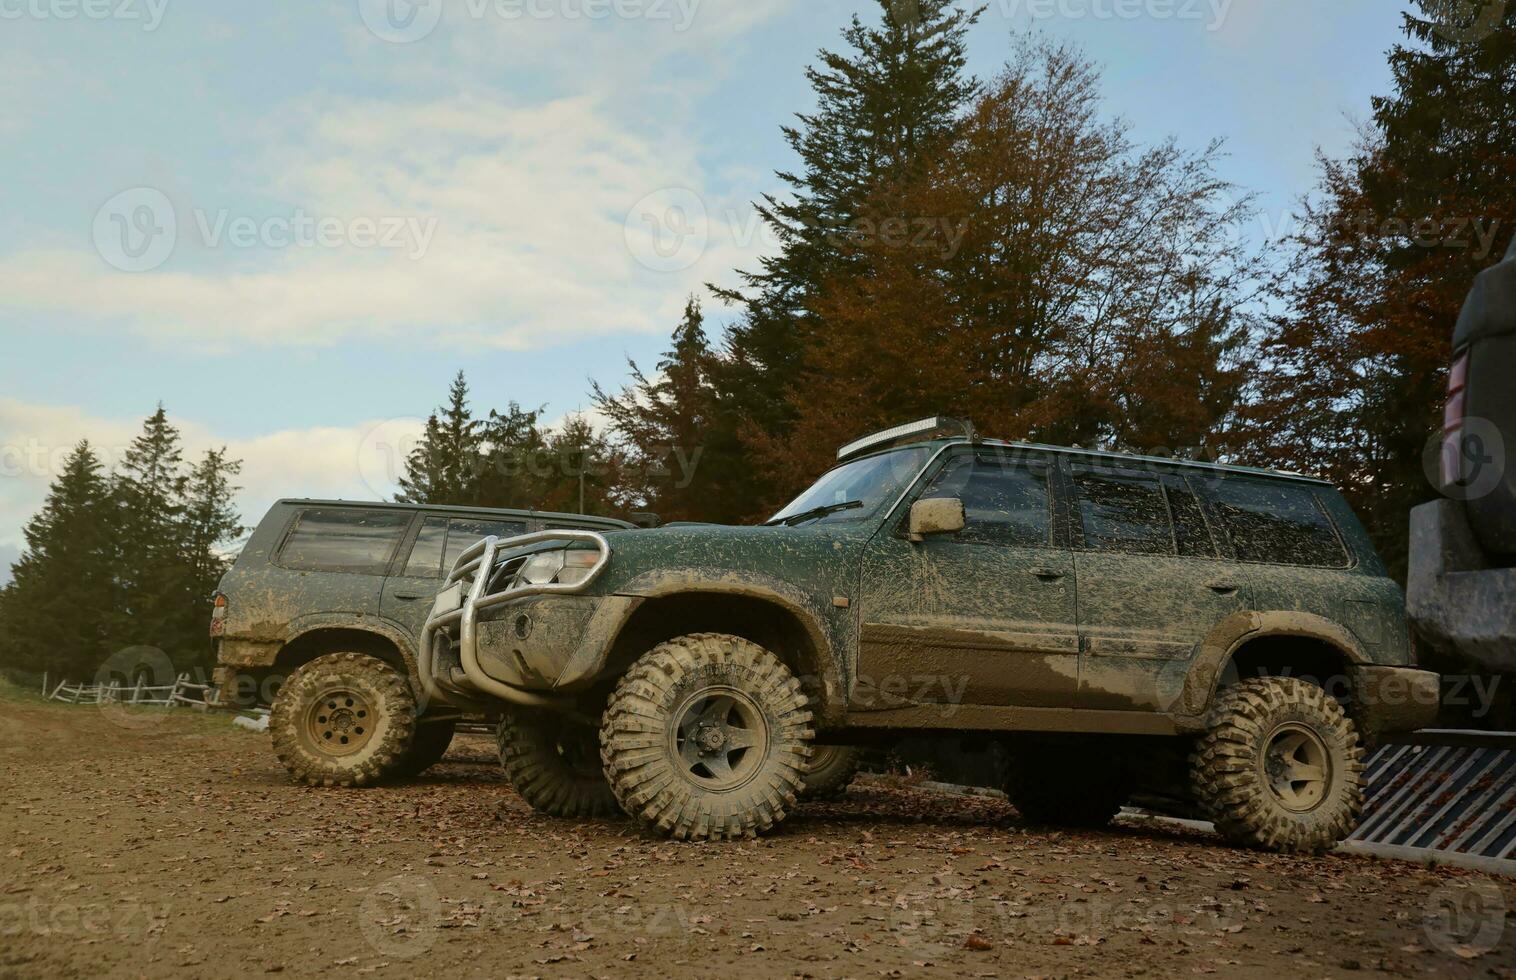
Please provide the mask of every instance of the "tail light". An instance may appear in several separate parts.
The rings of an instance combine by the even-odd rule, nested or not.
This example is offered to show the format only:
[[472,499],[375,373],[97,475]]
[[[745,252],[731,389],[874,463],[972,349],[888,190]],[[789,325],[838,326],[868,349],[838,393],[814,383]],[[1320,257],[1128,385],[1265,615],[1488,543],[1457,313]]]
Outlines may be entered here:
[[213,608],[210,626],[210,636],[219,637],[224,634],[226,617],[228,608],[228,601],[225,594],[217,592],[212,596]]
[[1441,479],[1444,487],[1454,487],[1463,481],[1462,457],[1463,451],[1463,431],[1466,403],[1466,392],[1470,354],[1466,351],[1455,359],[1450,368],[1443,424],[1441,459]]

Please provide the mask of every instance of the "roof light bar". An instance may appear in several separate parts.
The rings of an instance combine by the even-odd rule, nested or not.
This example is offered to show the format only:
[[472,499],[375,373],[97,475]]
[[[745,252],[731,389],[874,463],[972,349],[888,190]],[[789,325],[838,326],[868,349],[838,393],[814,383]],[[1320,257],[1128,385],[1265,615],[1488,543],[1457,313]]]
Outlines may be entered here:
[[946,429],[959,428],[971,442],[975,437],[972,424],[965,421],[942,416],[938,416],[907,423],[876,432],[848,444],[838,450],[837,459],[841,461],[860,454],[866,451]]

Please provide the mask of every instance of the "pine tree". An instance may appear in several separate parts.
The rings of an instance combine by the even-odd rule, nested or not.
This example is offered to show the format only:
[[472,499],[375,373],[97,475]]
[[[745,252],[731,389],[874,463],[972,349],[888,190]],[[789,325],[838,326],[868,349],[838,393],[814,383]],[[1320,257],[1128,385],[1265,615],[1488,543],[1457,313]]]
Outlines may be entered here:
[[46,670],[54,678],[91,676],[111,651],[110,617],[118,602],[112,571],[115,556],[112,541],[116,512],[99,461],[88,441],[83,441],[69,454],[41,509],[24,528],[27,551],[14,567],[14,579],[0,596],[0,659],[8,669],[37,673]]
[[478,504],[493,507],[529,509],[537,506],[544,492],[548,451],[540,425],[541,409],[526,411],[512,400],[504,413],[492,410],[480,429],[480,459],[475,497]]
[[464,373],[460,369],[450,387],[448,403],[429,417],[422,439],[407,459],[406,473],[400,478],[401,493],[396,497],[400,502],[463,505],[477,503],[481,422],[473,418],[468,405],[469,388]]
[[115,567],[121,590],[121,602],[113,616],[112,637],[119,647],[139,645],[163,648],[171,657],[190,656],[188,651],[168,649],[180,635],[175,626],[182,621],[184,498],[187,480],[184,474],[181,439],[161,404],[126,451],[111,486],[118,509]]
[[[784,138],[800,159],[799,171],[776,174],[791,194],[788,200],[768,194],[757,208],[781,246],[777,254],[765,260],[757,272],[744,274],[742,290],[717,290],[717,296],[741,306],[743,315],[727,337],[730,356],[717,364],[720,399],[714,430],[721,441],[734,441],[748,431],[770,436],[786,432],[794,417],[785,391],[799,380],[811,338],[822,332],[811,303],[820,287],[846,260],[846,246],[858,237],[861,205],[881,182],[904,179],[953,131],[957,114],[978,92],[977,83],[966,75],[966,34],[985,9],[966,11],[951,0],[878,0],[883,16],[878,24],[865,24],[857,15],[843,32],[846,52],[821,51],[819,64],[806,73],[819,101],[815,112],[798,116],[798,125],[783,128]],[[755,510],[757,498],[768,494],[760,476],[733,503],[739,512]]]
[[230,565],[221,548],[245,532],[233,502],[237,488],[230,482],[241,472],[241,462],[229,459],[224,448],[208,451],[189,473],[184,492],[181,570],[177,584],[182,593],[181,618],[175,647],[192,650],[202,647],[208,612],[207,601]]
[[629,361],[632,383],[616,395],[607,394],[597,383],[594,389],[595,406],[609,419],[612,431],[627,451],[626,492],[666,520],[736,521],[745,515],[730,508],[731,472],[740,462],[740,448],[735,439],[720,440],[721,431],[715,423],[718,409],[711,377],[716,358],[704,330],[704,316],[697,297],[689,297],[683,319],[674,332],[672,349],[656,364],[656,376],[650,379],[634,361]]

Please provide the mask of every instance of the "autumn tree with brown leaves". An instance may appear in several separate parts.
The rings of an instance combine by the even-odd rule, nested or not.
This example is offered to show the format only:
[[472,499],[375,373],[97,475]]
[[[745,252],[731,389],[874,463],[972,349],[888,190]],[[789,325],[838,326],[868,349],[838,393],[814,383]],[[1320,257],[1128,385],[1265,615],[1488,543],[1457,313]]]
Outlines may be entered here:
[[1071,48],[1030,40],[967,113],[954,137],[915,177],[878,188],[846,247],[853,260],[826,282],[814,301],[817,319],[827,324],[788,391],[796,422],[789,436],[760,443],[759,456],[800,484],[824,467],[839,443],[871,429],[938,412],[965,415],[996,436],[1199,454],[1218,449],[1242,390],[1252,302],[1266,280],[1266,267],[1239,233],[1252,202],[1216,175],[1220,144],[1189,151],[1170,141],[1143,148],[1102,112],[1099,70]]

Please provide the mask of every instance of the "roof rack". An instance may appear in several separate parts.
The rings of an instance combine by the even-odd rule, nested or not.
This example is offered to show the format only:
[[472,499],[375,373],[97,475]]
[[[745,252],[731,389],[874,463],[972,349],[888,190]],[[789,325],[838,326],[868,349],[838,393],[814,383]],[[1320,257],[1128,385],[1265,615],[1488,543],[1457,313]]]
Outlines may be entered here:
[[838,450],[836,459],[840,462],[872,450],[937,436],[950,432],[954,435],[961,435],[973,443],[977,438],[973,424],[969,421],[945,416],[935,416],[878,431],[847,444]]

